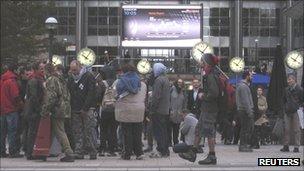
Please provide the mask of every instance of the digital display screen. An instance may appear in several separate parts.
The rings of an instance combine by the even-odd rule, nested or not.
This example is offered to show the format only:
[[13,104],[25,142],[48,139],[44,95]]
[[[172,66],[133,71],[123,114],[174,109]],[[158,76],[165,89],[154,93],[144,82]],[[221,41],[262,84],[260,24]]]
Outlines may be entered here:
[[122,31],[122,46],[127,47],[192,47],[197,43],[201,41],[201,6],[169,6],[150,6],[128,5],[123,6],[122,15],[123,28]]

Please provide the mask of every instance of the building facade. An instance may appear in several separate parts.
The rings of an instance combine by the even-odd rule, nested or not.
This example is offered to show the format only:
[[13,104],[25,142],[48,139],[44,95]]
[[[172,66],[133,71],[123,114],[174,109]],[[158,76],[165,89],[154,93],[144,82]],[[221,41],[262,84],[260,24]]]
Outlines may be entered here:
[[295,49],[303,48],[303,1],[299,0],[294,0],[252,1],[246,0],[224,1],[196,0],[135,0],[118,0],[88,1],[78,0],[76,1],[60,1],[56,2],[56,10],[51,15],[58,19],[59,25],[56,36],[57,40],[67,40],[68,44],[76,45],[76,52],[69,53],[69,58],[73,58],[78,50],[84,47],[88,47],[94,50],[98,57],[98,62],[102,62],[105,50],[109,52],[110,56],[117,57],[123,57],[124,52],[128,50],[131,57],[152,57],[183,58],[189,56],[191,49],[183,48],[133,48],[123,49],[120,47],[121,17],[120,8],[122,4],[172,4],[176,5],[181,4],[202,4],[203,8],[202,31],[203,41],[207,42],[214,47],[215,54],[222,57],[221,64],[222,68],[228,71],[228,59],[235,56],[240,56],[244,57],[247,64],[254,65],[265,62],[270,64],[275,55],[275,49],[278,43],[282,45],[285,53]]

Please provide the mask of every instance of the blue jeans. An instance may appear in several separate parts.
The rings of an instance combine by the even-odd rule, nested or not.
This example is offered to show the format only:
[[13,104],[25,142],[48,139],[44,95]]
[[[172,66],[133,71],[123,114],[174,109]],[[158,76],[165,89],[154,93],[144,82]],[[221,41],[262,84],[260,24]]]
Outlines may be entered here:
[[0,116],[1,132],[0,138],[1,142],[1,153],[7,152],[6,151],[6,137],[7,135],[9,146],[9,154],[15,154],[19,152],[18,149],[16,141],[17,131],[18,122],[19,118],[19,113],[17,112],[14,112]]
[[157,142],[157,151],[158,151],[163,155],[169,155],[169,143],[168,127],[169,119],[169,115],[156,114],[152,114],[152,118],[151,116],[152,121],[153,133],[155,138]]

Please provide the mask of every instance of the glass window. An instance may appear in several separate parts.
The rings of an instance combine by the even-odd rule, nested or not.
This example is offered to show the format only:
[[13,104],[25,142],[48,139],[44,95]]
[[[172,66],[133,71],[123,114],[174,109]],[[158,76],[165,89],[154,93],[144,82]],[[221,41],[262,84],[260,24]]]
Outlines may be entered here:
[[259,8],[250,8],[250,17],[252,18],[259,17]]
[[269,11],[270,13],[269,9],[260,9],[260,17],[266,18],[264,17],[269,17]]
[[118,25],[118,17],[109,17],[109,24],[112,25]]
[[220,55],[223,56],[229,56],[229,47],[224,47],[220,48]]
[[116,7],[110,7],[109,10],[109,16],[118,16],[118,8]]
[[219,27],[211,27],[210,30],[210,35],[213,36],[219,36]]
[[275,27],[271,27],[269,31],[270,32],[270,36],[278,36],[278,29]]
[[250,36],[259,36],[259,28],[257,27],[251,27],[249,33],[250,31]]
[[74,7],[70,7],[69,10],[69,15],[72,16],[76,16],[76,8]]
[[97,17],[89,17],[88,20],[88,25],[97,25]]
[[97,16],[97,8],[95,7],[89,7],[88,10],[88,16]]
[[269,56],[269,48],[259,48],[259,52],[258,55],[261,56]]
[[88,35],[97,35],[97,27],[95,27],[89,26],[88,29]]
[[100,7],[98,10],[99,16],[108,16],[108,8],[104,7]]
[[276,17],[276,9],[269,9],[270,14],[268,15],[271,17]]
[[261,28],[260,29],[260,36],[265,37],[269,37],[269,28],[267,27],[263,27]]
[[58,23],[61,25],[67,25],[68,24],[67,21],[67,17],[58,17]]
[[250,26],[259,26],[259,19],[257,18],[250,18],[250,22],[249,20],[250,24]]
[[249,9],[247,8],[243,8],[242,11],[243,18],[248,18],[249,16]]
[[118,29],[116,28],[110,28],[109,31],[109,35],[118,35]]
[[278,22],[276,18],[270,18],[269,20],[270,26],[278,26],[278,23],[276,22]]
[[220,8],[220,16],[223,17],[229,17],[229,8]]
[[63,7],[59,7],[58,10],[58,15],[61,16],[67,16],[68,14],[68,8]]
[[219,56],[219,47],[214,47],[214,54],[217,56]]
[[219,26],[219,18],[210,18],[209,21],[210,26]]
[[108,29],[106,28],[99,28],[98,31],[98,35],[108,35]]
[[98,20],[98,24],[101,25],[107,25],[108,24],[108,20],[107,17],[99,17]]
[[220,26],[229,26],[229,18],[221,18],[220,21]]
[[229,27],[221,27],[220,30],[220,36],[229,36],[230,34],[230,32]]
[[269,26],[269,18],[261,18],[260,21],[260,25],[263,26]]
[[243,26],[249,26],[249,19],[247,18],[243,18],[242,22],[243,20]]
[[210,8],[210,17],[218,17],[219,15],[219,8]]
[[76,25],[76,17],[69,17],[69,21],[68,19],[69,22],[69,25]]
[[58,26],[58,35],[67,35],[67,26],[60,26],[62,25]]
[[243,27],[243,36],[249,36],[249,28],[247,27]]
[[69,29],[69,35],[75,35],[76,33],[76,27],[74,26],[70,26]]

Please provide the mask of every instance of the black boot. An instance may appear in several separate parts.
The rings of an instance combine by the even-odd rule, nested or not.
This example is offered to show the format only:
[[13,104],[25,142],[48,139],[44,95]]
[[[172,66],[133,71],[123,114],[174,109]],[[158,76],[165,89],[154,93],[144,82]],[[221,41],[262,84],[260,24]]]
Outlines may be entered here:
[[67,155],[59,160],[61,161],[59,162],[74,162],[75,161],[75,157],[71,155]]
[[282,152],[289,152],[289,146],[288,145],[284,145],[282,149],[279,150]]
[[240,145],[239,148],[239,152],[253,152],[252,148],[248,147],[250,146],[244,145]]
[[200,160],[198,163],[198,164],[203,165],[215,165],[217,163],[217,159],[215,155],[212,155],[208,154],[207,158],[203,159],[205,160]]

